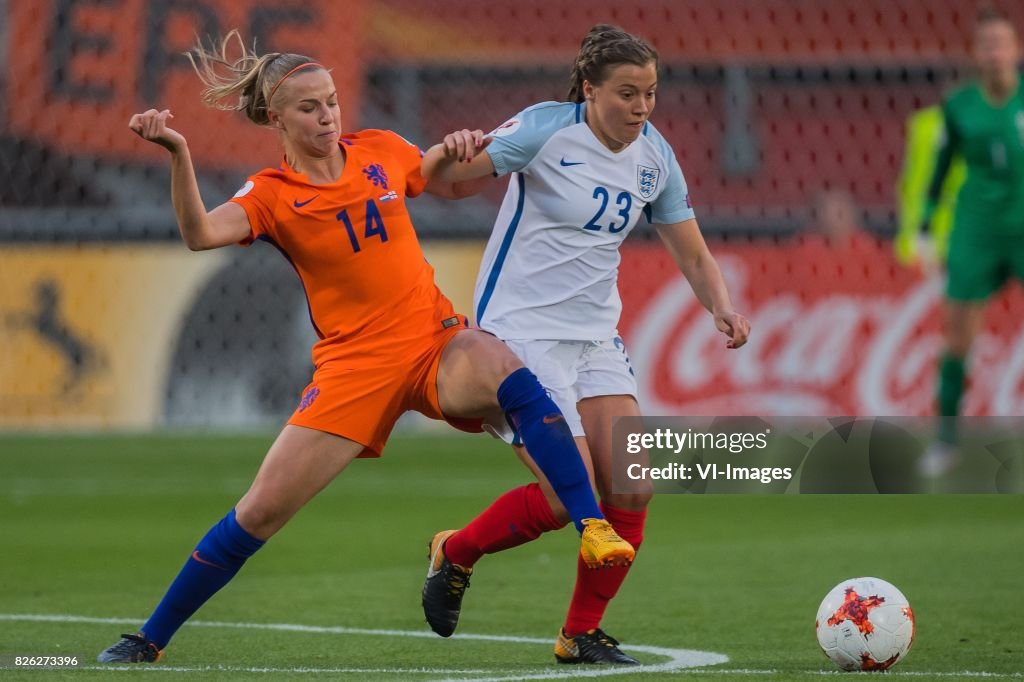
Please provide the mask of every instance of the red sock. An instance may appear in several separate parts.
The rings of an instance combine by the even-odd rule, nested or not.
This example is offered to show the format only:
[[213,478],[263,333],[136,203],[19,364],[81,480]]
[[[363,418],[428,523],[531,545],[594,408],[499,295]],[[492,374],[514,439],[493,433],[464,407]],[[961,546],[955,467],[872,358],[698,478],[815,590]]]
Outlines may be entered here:
[[[615,596],[629,571],[629,567],[613,567],[594,570],[587,567],[582,558],[578,558],[576,587],[569,608],[564,628],[568,636],[572,637],[598,627],[610,600]],[[628,540],[638,551],[643,540],[643,533],[647,510],[635,511],[619,509],[602,503],[600,508],[621,538]]]
[[566,524],[556,519],[538,483],[534,483],[508,491],[498,498],[486,509],[462,529],[457,532],[446,541],[444,551],[448,559],[454,563],[467,568],[472,567],[480,557],[524,544],[537,538],[544,532],[561,528]]

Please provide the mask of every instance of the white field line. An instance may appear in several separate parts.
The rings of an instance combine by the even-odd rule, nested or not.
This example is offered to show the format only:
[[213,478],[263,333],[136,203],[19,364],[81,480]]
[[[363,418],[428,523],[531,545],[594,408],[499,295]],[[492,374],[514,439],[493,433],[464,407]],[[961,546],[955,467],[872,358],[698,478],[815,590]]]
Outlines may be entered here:
[[[472,678],[473,682],[495,682],[505,680],[557,679],[606,676],[615,674],[669,672],[725,663],[729,660],[727,656],[711,652],[640,645],[629,645],[629,651],[664,657],[669,660],[649,665],[595,669],[587,668],[511,677],[502,675],[495,677],[493,671],[449,669],[307,669],[297,668],[219,667],[143,666],[144,670],[176,672],[196,672],[211,671],[260,673],[304,672],[323,673],[328,672],[362,674],[392,672],[398,674],[404,673],[454,675],[459,682],[467,682],[465,675],[492,675],[487,677]],[[354,628],[338,626],[317,626],[275,623],[239,623],[196,620],[187,622],[186,627],[201,627],[266,630],[326,634],[427,638],[436,640],[437,634],[423,631]],[[135,618],[108,618],[51,614],[0,614],[0,621],[75,623],[137,626],[141,620]],[[551,638],[544,638],[474,634],[457,634],[452,639],[488,641],[551,646]],[[121,666],[87,666],[108,670],[121,669]],[[129,669],[139,669],[133,665]]]
[[894,676],[903,677],[917,677],[929,679],[936,678],[959,678],[1024,679],[1024,673],[1002,673],[979,671],[937,672],[888,670],[883,673],[871,672],[847,672],[839,670],[823,670],[785,671],[770,669],[739,669],[716,668],[712,669],[686,670],[673,671],[673,674],[683,675],[694,674],[719,675],[723,674],[761,676],[774,676],[798,674],[820,676],[824,677],[839,676],[843,679],[851,679],[851,677],[867,677],[871,679],[878,679],[881,674],[886,678]]
[[[378,674],[445,675],[439,682],[515,682],[519,681],[599,677],[613,675],[660,673],[682,675],[748,675],[752,677],[780,677],[794,672],[769,669],[734,669],[705,667],[729,662],[727,656],[711,652],[630,644],[629,651],[665,657],[668,661],[631,667],[560,669],[542,673],[530,673],[495,676],[493,671],[476,669],[432,668],[287,668],[224,666],[111,666],[89,665],[76,668],[88,670],[184,673],[219,672],[290,674]],[[273,623],[253,623],[200,621],[186,623],[191,627],[250,629],[325,634],[406,637],[436,639],[432,632]],[[137,626],[139,618],[109,618],[52,614],[0,614],[1,621],[76,623]],[[884,675],[911,678],[939,679],[1024,679],[1024,673],[1001,673],[978,671],[939,672],[889,670]],[[552,640],[545,638],[475,634],[458,634],[451,639],[501,642],[550,646]],[[800,675],[839,676],[848,679],[851,674],[835,670],[799,671]],[[471,678],[466,675],[491,675]]]

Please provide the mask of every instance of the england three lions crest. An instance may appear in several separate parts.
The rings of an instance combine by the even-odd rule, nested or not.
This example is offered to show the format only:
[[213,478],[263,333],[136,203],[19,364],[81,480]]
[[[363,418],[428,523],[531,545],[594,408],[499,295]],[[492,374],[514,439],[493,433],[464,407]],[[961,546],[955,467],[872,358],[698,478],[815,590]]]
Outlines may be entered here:
[[660,170],[656,168],[638,165],[637,177],[639,194],[645,199],[649,199],[656,191],[660,175]]

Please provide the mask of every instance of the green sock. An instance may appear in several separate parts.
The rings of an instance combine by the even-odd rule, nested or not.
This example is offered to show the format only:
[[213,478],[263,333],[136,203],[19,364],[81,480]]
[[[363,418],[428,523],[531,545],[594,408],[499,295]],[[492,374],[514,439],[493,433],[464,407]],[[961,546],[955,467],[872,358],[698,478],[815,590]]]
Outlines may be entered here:
[[951,444],[956,443],[956,418],[959,413],[961,399],[964,391],[966,375],[966,363],[965,358],[945,354],[941,359],[939,369],[938,408],[940,420],[938,432],[939,440]]

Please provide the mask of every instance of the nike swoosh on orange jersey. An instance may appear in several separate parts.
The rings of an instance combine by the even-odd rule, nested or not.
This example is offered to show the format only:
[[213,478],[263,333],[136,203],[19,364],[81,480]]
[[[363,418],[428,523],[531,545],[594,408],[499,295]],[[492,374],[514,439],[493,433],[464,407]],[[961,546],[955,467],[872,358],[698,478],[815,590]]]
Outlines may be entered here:
[[548,416],[543,417],[543,423],[547,424],[551,424],[564,419],[563,415],[559,414],[546,415]]
[[316,194],[311,197],[303,202],[299,202],[297,199],[293,200],[293,205],[295,208],[299,208],[303,207],[311,202],[319,196],[319,194]]
[[191,557],[198,562],[202,564],[210,566],[218,569],[226,571],[228,569],[218,564],[211,562],[200,557],[198,549],[192,553]]

